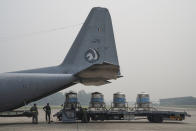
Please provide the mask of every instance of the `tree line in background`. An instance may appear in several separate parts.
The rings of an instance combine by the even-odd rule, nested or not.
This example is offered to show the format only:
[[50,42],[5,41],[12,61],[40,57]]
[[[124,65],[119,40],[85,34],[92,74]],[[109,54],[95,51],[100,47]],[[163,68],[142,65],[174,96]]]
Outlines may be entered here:
[[[43,106],[47,104],[45,103],[50,103],[50,105],[57,106],[64,104],[65,100],[65,94],[61,92],[58,92],[54,94],[44,98],[35,102],[34,102],[29,105],[33,105],[31,104],[35,103],[40,106]],[[78,100],[82,106],[86,106],[89,105],[90,100],[91,96],[91,93],[88,93],[83,90],[80,90],[78,93]]]
[[[160,105],[163,106],[169,106],[178,105],[176,106],[185,105],[196,105],[196,98],[191,96],[189,97],[182,97],[174,98],[164,99],[160,99]],[[32,103],[29,105],[33,105],[31,104],[35,103],[40,106],[46,105],[46,103],[50,103],[50,105],[57,106],[64,104],[65,100],[65,94],[61,92],[58,92],[54,94],[37,101]],[[88,93],[83,90],[79,90],[81,91],[77,92],[78,94],[78,99],[79,103],[83,106],[88,106],[90,101],[91,95],[91,93]],[[105,103],[108,105],[112,104],[111,103],[111,101],[105,100]],[[134,104],[134,102],[132,102],[128,101],[128,102],[130,106]]]

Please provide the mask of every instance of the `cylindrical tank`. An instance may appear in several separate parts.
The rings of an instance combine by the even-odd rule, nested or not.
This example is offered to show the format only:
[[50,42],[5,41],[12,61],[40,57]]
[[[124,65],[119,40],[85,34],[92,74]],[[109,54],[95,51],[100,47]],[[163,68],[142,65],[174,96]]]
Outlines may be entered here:
[[150,97],[148,93],[142,92],[143,93],[139,93],[137,96],[136,102],[137,106],[137,108],[144,108],[145,109],[150,107]]
[[104,95],[101,93],[97,92],[93,92],[91,95],[90,107],[93,108],[101,108],[105,107],[104,99]]
[[70,91],[70,92],[65,94],[66,99],[65,102],[65,108],[76,108],[78,103],[77,94],[76,92]]
[[72,91],[68,92],[70,93],[66,93],[66,102],[69,103],[77,103],[77,93],[76,93]]
[[126,101],[125,94],[120,92],[116,92],[118,93],[113,94],[113,108],[125,108],[126,106]]

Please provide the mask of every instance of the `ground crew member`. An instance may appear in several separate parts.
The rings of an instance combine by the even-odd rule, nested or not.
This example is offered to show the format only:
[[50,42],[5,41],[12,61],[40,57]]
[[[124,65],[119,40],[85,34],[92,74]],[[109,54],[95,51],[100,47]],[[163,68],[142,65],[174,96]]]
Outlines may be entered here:
[[80,111],[82,115],[81,118],[82,116],[82,123],[86,123],[89,122],[89,118],[87,114],[87,109],[85,108],[80,108]]
[[30,110],[32,113],[32,123],[34,124],[38,124],[38,110],[36,104],[33,105],[35,106],[32,106]]
[[50,123],[50,121],[51,109],[49,103],[47,103],[47,105],[43,107],[44,112],[45,110],[46,116],[46,122]]

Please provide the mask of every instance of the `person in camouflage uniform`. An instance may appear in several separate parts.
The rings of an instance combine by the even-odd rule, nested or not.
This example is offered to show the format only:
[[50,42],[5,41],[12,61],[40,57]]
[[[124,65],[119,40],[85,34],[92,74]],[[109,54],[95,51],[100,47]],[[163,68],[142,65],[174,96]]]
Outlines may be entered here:
[[38,110],[36,104],[33,105],[35,106],[32,106],[30,110],[32,113],[32,123],[34,124],[38,124]]

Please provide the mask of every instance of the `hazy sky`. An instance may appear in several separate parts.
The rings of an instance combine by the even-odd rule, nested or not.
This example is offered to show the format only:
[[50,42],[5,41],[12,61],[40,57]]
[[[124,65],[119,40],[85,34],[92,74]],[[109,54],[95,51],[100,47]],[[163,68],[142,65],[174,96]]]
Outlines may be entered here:
[[[65,91],[73,90],[77,91],[83,89],[88,92],[99,91],[105,94],[105,98],[112,99],[112,94],[118,91],[126,93],[128,101],[133,101],[138,93],[144,91],[150,93],[152,101],[161,98],[184,96],[196,96],[196,7],[196,0],[0,0],[0,72],[4,72],[51,66],[60,64],[73,42],[81,26],[92,7],[97,6],[107,7],[111,13],[120,65],[123,78],[119,79],[111,84],[98,87],[87,87],[80,84],[67,89]],[[51,30],[63,27],[69,27],[65,29],[53,31]]]

